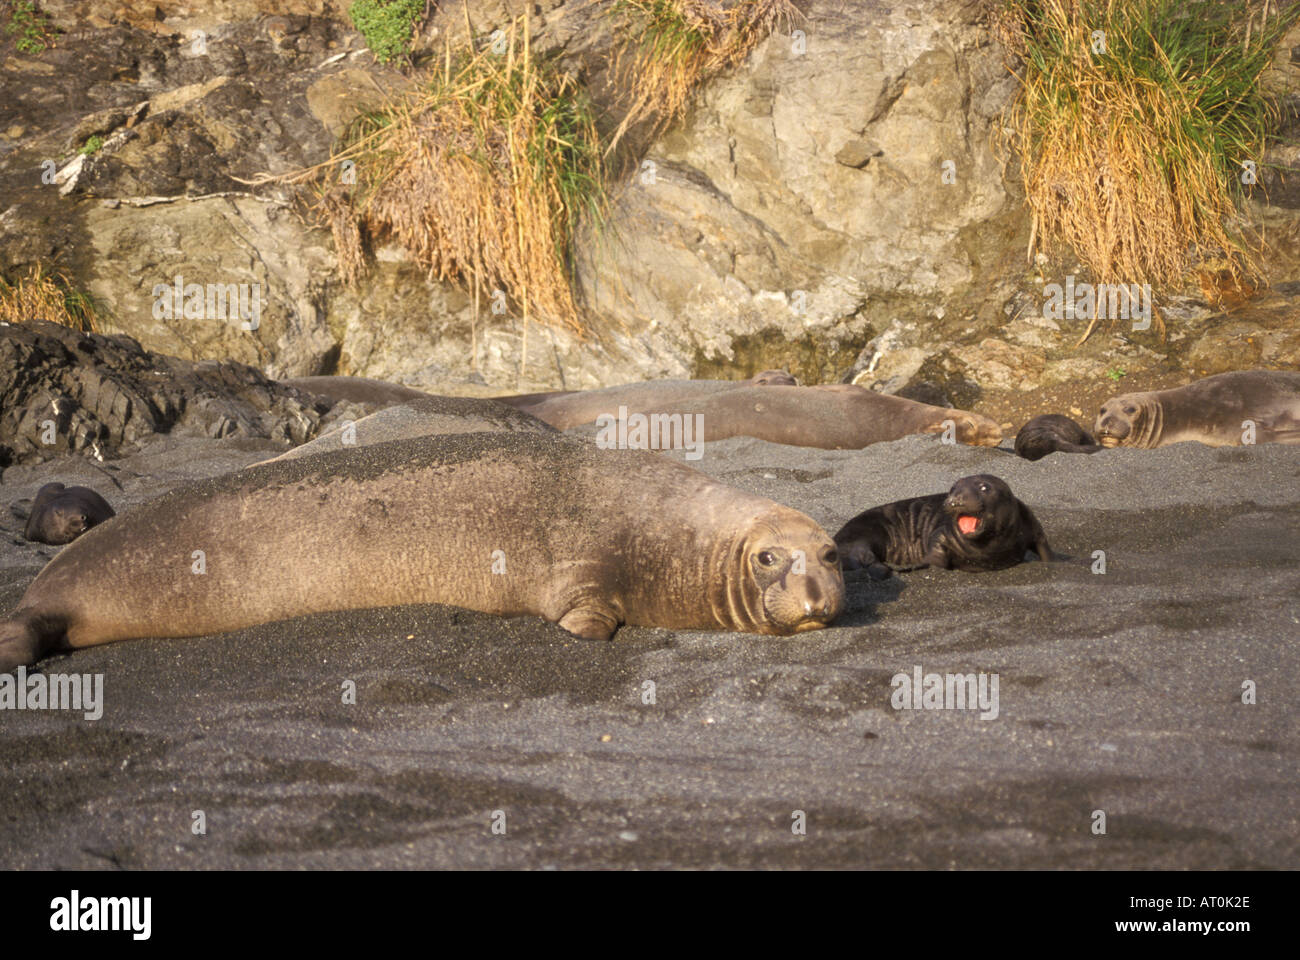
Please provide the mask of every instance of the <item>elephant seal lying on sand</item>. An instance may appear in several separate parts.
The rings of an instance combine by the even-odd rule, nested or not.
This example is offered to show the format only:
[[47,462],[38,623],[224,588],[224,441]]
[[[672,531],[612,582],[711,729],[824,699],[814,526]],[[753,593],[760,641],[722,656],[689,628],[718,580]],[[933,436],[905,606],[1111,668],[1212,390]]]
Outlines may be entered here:
[[995,421],[976,413],[930,405],[879,393],[854,385],[838,384],[805,387],[780,385],[740,386],[725,390],[706,390],[676,395],[654,390],[589,391],[521,408],[560,429],[635,416],[669,418],[698,417],[704,440],[716,440],[745,435],[777,443],[831,449],[859,449],[871,444],[920,433],[944,433],[950,429],[955,442],[995,446],[1001,441],[1001,429]]
[[1125,394],[1109,399],[1101,407],[1093,429],[1099,443],[1106,448],[1122,446],[1150,449],[1179,442],[1194,441],[1213,446],[1229,446],[1250,443],[1300,443],[1300,373],[1258,370],[1225,373],[1205,378],[1179,388]]
[[339,425],[312,441],[265,462],[295,459],[352,447],[427,436],[482,432],[526,432],[556,434],[556,429],[528,414],[492,400],[434,396],[427,396],[391,406],[350,423]]
[[947,493],[901,500],[864,511],[844,525],[833,537],[840,548],[844,569],[865,568],[873,579],[884,579],[891,570],[908,570],[929,567],[975,571],[996,570],[1022,563],[1027,551],[1033,550],[1044,562],[1055,559],[1040,523],[1029,508],[1016,498],[1003,480],[989,474],[960,478]]
[[497,400],[525,411],[562,430],[595,422],[598,417],[625,407],[632,413],[665,411],[680,404],[696,401],[713,394],[754,386],[796,386],[798,381],[785,370],[765,370],[748,380],[739,381],[719,380],[656,380],[581,391],[561,391],[498,397]]
[[538,615],[583,638],[608,639],[620,623],[786,635],[826,626],[843,608],[843,583],[835,546],[821,526],[795,510],[729,487],[671,459],[640,451],[603,451],[576,439],[530,433],[489,433],[395,441],[269,464],[184,486],[88,532],[54,558],[29,586],[11,617],[0,622],[0,673],[33,662],[52,650],[85,647],[122,639],[206,635],[317,612],[439,602],[507,616]]

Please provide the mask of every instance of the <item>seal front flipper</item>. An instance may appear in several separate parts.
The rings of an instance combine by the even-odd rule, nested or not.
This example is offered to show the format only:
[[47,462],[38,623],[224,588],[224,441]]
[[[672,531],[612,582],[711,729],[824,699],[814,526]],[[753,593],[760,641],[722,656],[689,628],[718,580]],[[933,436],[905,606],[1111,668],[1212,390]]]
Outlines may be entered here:
[[929,567],[946,570],[952,568],[952,562],[946,550],[939,544],[935,544],[927,551],[919,565],[909,569],[922,569]]
[[610,640],[619,625],[619,621],[608,608],[590,601],[587,605],[573,608],[557,621],[560,627],[580,638],[594,640]]
[[1043,528],[1031,509],[1021,502],[1020,505],[1022,525],[1029,531],[1029,549],[1036,553],[1043,562],[1052,562],[1058,559],[1058,555],[1053,551],[1048,542]]

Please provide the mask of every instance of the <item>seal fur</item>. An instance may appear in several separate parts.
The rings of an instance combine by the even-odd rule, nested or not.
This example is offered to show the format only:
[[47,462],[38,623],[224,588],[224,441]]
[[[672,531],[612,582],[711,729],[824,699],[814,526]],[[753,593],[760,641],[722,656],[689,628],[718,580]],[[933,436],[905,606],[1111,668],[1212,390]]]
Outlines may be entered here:
[[847,522],[834,536],[845,570],[864,568],[874,579],[883,579],[892,570],[909,570],[930,567],[976,571],[998,570],[1021,563],[1029,550],[1046,562],[1055,559],[1042,527],[1030,508],[1016,498],[1005,481],[991,475],[976,475],[958,479],[947,493],[900,500],[867,510]]

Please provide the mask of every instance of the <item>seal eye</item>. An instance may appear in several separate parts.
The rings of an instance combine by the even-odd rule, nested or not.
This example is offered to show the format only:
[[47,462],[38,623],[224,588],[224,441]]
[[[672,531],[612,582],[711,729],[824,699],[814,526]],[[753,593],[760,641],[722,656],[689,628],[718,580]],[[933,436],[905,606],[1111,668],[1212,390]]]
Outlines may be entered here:
[[1126,405],[1124,408],[1125,413],[1130,415],[1136,413],[1136,407]]
[[823,562],[828,565],[832,565],[838,562],[839,558],[836,550],[832,548],[826,551],[823,556]]
[[987,493],[990,489],[988,483],[981,483],[979,489],[983,493]]
[[765,551],[760,552],[757,556],[757,559],[760,565],[768,567],[774,566],[777,561],[776,556],[770,551]]

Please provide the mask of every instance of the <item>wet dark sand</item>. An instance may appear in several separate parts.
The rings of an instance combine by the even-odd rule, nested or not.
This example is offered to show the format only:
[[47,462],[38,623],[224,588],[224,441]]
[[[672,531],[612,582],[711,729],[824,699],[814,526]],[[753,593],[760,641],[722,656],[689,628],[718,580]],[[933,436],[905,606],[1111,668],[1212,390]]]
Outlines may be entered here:
[[[1006,453],[912,438],[853,452],[825,452],[736,439],[714,444],[696,465],[736,485],[803,509],[832,531],[865,506],[946,489],[957,476],[985,471],[1003,476],[1040,517],[1054,546],[1074,560],[978,575],[927,570],[877,584],[851,578],[848,609],[837,627],[791,639],[624,628],[610,644],[576,640],[546,622],[427,607],[321,615],[193,641],[134,641],[46,660],[46,672],[105,673],[106,707],[101,721],[66,713],[0,712],[0,866],[7,868],[598,867],[847,867],[1300,868],[1300,652],[1300,446],[1215,450],[1194,445],[1022,461]],[[50,479],[95,486],[120,510],[189,478],[210,475],[273,455],[280,448],[262,442],[162,441],[137,458],[102,469],[72,461],[6,470],[0,493],[0,607],[9,608],[54,548],[16,544],[22,523],[6,507]],[[975,711],[893,711],[890,678],[919,664],[927,671],[1000,674],[1000,717],[982,721]],[[792,811],[806,811],[807,836],[791,835]],[[1245,679],[1258,684],[1258,705],[1239,702]],[[1091,812],[1106,811],[1108,835],[1093,836]],[[207,814],[207,835],[190,833],[193,810]],[[1106,551],[1107,573],[1091,573],[1092,551]],[[343,681],[356,682],[357,705],[341,703]],[[643,682],[656,683],[656,704],[641,703]],[[505,811],[506,835],[489,829],[496,810]]]

